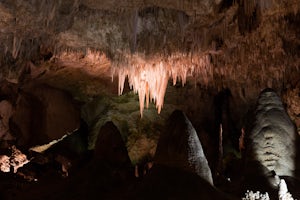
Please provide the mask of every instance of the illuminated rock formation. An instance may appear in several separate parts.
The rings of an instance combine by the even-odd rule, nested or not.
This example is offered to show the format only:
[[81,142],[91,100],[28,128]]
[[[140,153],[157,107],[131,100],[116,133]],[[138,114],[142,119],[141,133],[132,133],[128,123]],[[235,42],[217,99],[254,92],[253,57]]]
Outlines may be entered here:
[[179,168],[179,169],[188,171],[196,174],[208,182],[213,186],[213,181],[211,171],[209,166],[204,152],[200,141],[194,128],[189,120],[186,116],[182,111],[177,110],[172,113],[169,119],[166,129],[165,133],[161,135],[161,137],[158,143],[157,149],[155,157],[155,163],[161,165],[165,165],[169,167]]
[[256,160],[259,162],[270,171],[274,171],[278,176],[294,176],[296,168],[296,154],[297,150],[296,148],[297,136],[294,124],[292,123],[283,106],[280,97],[275,93],[277,92],[267,89],[262,91],[257,102],[254,125],[249,136],[249,142],[247,145],[247,149],[246,160]]
[[12,173],[17,173],[18,169],[30,162],[30,160],[28,160],[26,155],[24,154],[18,149],[14,146],[12,146],[11,149],[11,154],[10,156],[4,155],[0,155],[0,170],[3,172],[11,172],[12,169]]
[[[297,156],[298,150],[297,146],[298,136],[294,125],[290,119],[282,103],[281,99],[274,90],[268,88],[262,91],[259,96],[256,105],[253,119],[250,118],[250,128],[246,133],[245,146],[246,150],[244,155],[245,165],[244,173],[245,179],[245,187],[254,191],[268,192],[271,199],[276,198],[281,177],[296,177],[298,169],[297,160]],[[261,184],[256,184],[258,180]]]
[[184,86],[188,76],[195,76],[203,78],[205,84],[207,85],[209,80],[212,78],[212,69],[207,55],[200,57],[186,55],[176,53],[164,60],[160,57],[156,58],[157,59],[145,60],[141,59],[139,55],[133,56],[130,60],[131,62],[124,66],[119,66],[114,69],[118,75],[119,81],[119,87],[118,94],[122,94],[126,77],[128,77],[128,81],[131,89],[139,95],[140,109],[141,117],[143,114],[145,100],[147,109],[151,100],[155,103],[159,114],[163,106],[166,91],[169,79],[172,78],[174,86],[178,80],[181,81],[182,86]]
[[[159,186],[166,187],[171,184],[179,192],[174,194],[187,199],[190,192],[201,197],[221,198],[213,187],[205,156],[215,176],[215,165],[213,161],[217,159],[224,167],[219,173],[222,180],[214,180],[215,185],[238,196],[238,190],[244,176],[250,176],[257,188],[245,188],[260,192],[260,185],[264,184],[266,174],[268,180],[276,186],[279,181],[270,170],[283,174],[293,175],[292,171],[299,166],[293,163],[293,159],[300,160],[293,150],[290,155],[286,147],[296,148],[295,144],[287,145],[295,139],[289,139],[284,132],[291,121],[281,127],[277,120],[282,121],[281,117],[275,117],[273,121],[267,122],[263,115],[258,117],[255,132],[263,133],[262,136],[251,135],[245,124],[250,121],[246,115],[254,104],[258,93],[265,87],[273,88],[279,96],[283,94],[287,95],[282,105],[287,108],[292,120],[299,126],[300,29],[300,0],[292,0],[126,0],[122,1],[112,0],[0,0],[0,102],[6,101],[10,102],[15,111],[12,117],[4,117],[0,132],[1,139],[7,139],[7,129],[13,135],[15,140],[1,141],[0,147],[5,148],[13,143],[23,151],[38,145],[43,145],[60,138],[79,127],[81,117],[89,125],[84,136],[88,136],[89,150],[94,150],[97,136],[101,127],[108,121],[112,121],[119,130],[132,163],[136,164],[146,156],[152,161],[158,140],[165,122],[174,110],[179,109],[185,113],[191,123],[180,122],[181,126],[194,127],[190,133],[180,137],[187,147],[170,149],[185,150],[181,162],[173,164],[182,166],[169,172],[170,166],[156,171],[156,176],[165,177],[167,181]],[[115,191],[112,185],[107,184],[113,176],[109,168],[102,165],[105,156],[97,160],[99,165],[95,167],[85,160],[81,163],[86,166],[71,185],[86,188],[91,197],[99,191],[110,191],[110,197],[123,194]],[[4,199],[77,199],[85,199],[85,194],[77,196],[73,189],[66,190],[72,197],[59,196],[64,192],[50,191],[46,181],[39,185],[19,187],[18,182],[8,187],[15,187],[15,192],[6,191],[6,183],[10,183],[11,174],[5,173],[0,186],[0,198],[4,193]],[[214,102],[214,97],[225,89],[230,89],[234,104],[221,120],[215,120],[218,114],[213,112],[222,102]],[[58,155],[65,150],[75,157],[78,143],[65,142],[74,137],[67,137],[59,143],[54,155]],[[250,168],[258,167],[263,173],[257,178],[257,173],[249,174],[241,170],[242,159],[253,159],[258,158],[258,163],[246,165]],[[96,149],[103,155],[114,151],[110,147],[115,144],[109,140],[103,150],[98,144]],[[258,155],[247,154],[247,143],[249,138],[258,143],[249,151],[258,152]],[[238,130],[242,130],[242,136],[240,140],[240,151],[232,151],[240,134]],[[44,172],[52,183],[64,182]],[[185,194],[180,194],[181,179],[190,188],[184,188]],[[280,112],[275,109],[270,109],[270,115],[275,116]],[[166,156],[159,161],[165,164],[171,160]],[[75,168],[69,170],[69,177],[78,172]],[[299,199],[293,188],[289,187],[293,197]],[[218,132],[222,133],[223,140],[217,141]],[[178,171],[180,177],[178,182],[173,181]],[[241,159],[241,154],[244,150],[248,156]],[[123,157],[126,163],[130,163],[127,155]],[[269,149],[265,143],[273,143]],[[264,145],[260,153],[258,145]],[[30,193],[38,190],[40,195]],[[223,131],[218,131],[221,122]],[[168,142],[174,142],[171,135]],[[105,129],[113,132],[113,127]],[[227,138],[231,138],[234,142],[228,142]],[[60,188],[60,184],[51,184]],[[205,189],[209,192],[204,197]],[[118,142],[120,138],[112,137]]]

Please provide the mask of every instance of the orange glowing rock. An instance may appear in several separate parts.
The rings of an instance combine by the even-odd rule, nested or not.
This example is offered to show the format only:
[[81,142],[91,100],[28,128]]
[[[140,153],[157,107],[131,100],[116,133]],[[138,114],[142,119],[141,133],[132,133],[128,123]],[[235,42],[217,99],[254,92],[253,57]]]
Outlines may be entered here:
[[187,77],[195,74],[202,76],[206,85],[208,82],[209,76],[212,76],[212,72],[207,54],[202,57],[196,56],[193,57],[180,54],[174,54],[168,58],[164,58],[159,57],[148,60],[143,59],[142,56],[136,55],[132,55],[128,60],[128,64],[124,66],[120,66],[115,67],[113,71],[117,74],[119,79],[118,86],[118,94],[121,95],[122,94],[126,77],[128,77],[129,86],[133,91],[139,95],[140,109],[140,113],[142,117],[144,108],[146,100],[146,106],[148,109],[149,101],[153,101],[156,105],[159,114],[163,106],[165,94],[169,78],[172,77],[174,86],[178,80],[176,79],[181,80],[183,86],[185,85]]

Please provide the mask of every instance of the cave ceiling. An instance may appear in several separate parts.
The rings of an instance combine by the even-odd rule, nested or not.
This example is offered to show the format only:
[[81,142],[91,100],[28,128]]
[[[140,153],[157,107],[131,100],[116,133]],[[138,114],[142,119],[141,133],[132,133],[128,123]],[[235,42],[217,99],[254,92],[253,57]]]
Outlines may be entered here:
[[[136,69],[143,68],[147,66],[159,66],[173,72],[166,75],[173,79],[175,85],[178,79],[184,82],[191,80],[202,87],[211,88],[231,87],[238,95],[245,96],[266,87],[281,89],[294,86],[299,82],[300,28],[300,2],[296,0],[268,0],[264,1],[248,0],[167,0],[163,1],[151,0],[129,0],[123,1],[109,0],[27,0],[0,0],[0,50],[1,78],[14,82],[23,81],[22,76],[26,67],[31,69],[31,78],[39,79],[60,87],[76,90],[86,83],[83,90],[87,94],[94,95],[103,91],[115,94],[123,92],[122,80],[118,87],[117,79],[137,73]],[[132,83],[134,90],[140,91],[136,86]],[[129,68],[134,65],[135,69]]]

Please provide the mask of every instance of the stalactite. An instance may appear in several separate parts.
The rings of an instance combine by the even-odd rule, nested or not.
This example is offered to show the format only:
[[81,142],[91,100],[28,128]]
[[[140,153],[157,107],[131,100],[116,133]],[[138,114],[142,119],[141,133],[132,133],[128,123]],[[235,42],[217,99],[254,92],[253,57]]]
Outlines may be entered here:
[[256,5],[257,4],[256,0],[244,0],[245,12],[247,16],[252,16],[253,12],[255,11]]
[[130,56],[130,59],[128,59],[128,65],[123,65],[115,66],[113,70],[114,74],[117,74],[119,78],[118,87],[118,94],[121,95],[123,91],[126,76],[128,79],[129,85],[132,90],[139,95],[140,109],[141,116],[143,115],[144,105],[146,100],[146,107],[148,107],[149,102],[152,101],[156,104],[156,107],[159,113],[160,113],[164,103],[164,98],[169,78],[172,77],[174,86],[176,84],[177,80],[181,80],[183,87],[186,82],[187,77],[197,73],[197,77],[198,76],[203,78],[205,84],[207,85],[212,75],[212,69],[209,60],[205,54],[203,57],[196,57],[190,60],[189,56],[182,56],[182,54],[176,53],[165,59],[159,57],[150,61],[141,58],[141,56],[136,55]]
[[239,151],[242,152],[245,148],[245,130],[243,127],[241,130],[241,134],[239,138]]
[[56,5],[54,2],[51,6],[50,4],[51,7],[49,11],[48,10],[48,15],[46,21],[46,26],[48,27],[50,22],[54,19],[56,12]]
[[184,16],[186,15],[182,12],[178,12],[177,16],[178,18],[178,23],[179,25],[182,38],[183,41],[183,38],[185,31],[187,20],[186,21],[187,16]]
[[118,78],[119,76],[118,83],[118,94],[121,95],[123,91],[124,87],[125,80],[126,76],[125,71],[124,69],[120,69],[119,71],[118,69]]
[[222,124],[220,124],[219,129],[219,138],[218,153],[218,167],[217,171],[220,173],[222,172],[223,168],[223,131]]
[[9,49],[7,44],[4,44],[4,54],[6,55],[8,51],[8,49]]
[[126,35],[128,39],[130,49],[131,53],[134,53],[136,51],[137,41],[137,35],[141,28],[140,26],[139,28],[139,13],[138,9],[134,9],[133,10],[125,11],[124,11],[120,17],[122,18],[120,20],[125,22],[123,22],[125,26],[123,28]]
[[18,38],[15,33],[13,39],[13,43],[12,47],[13,45],[12,54],[13,58],[16,59],[19,53],[21,46],[22,42],[22,38]]
[[132,38],[133,42],[132,40],[133,46],[133,52],[134,52],[136,48],[138,29],[138,10],[134,10],[133,19],[133,40]]
[[274,4],[274,0],[258,0],[257,2],[258,6],[261,11],[262,12],[263,12],[271,8],[272,8],[273,4]]

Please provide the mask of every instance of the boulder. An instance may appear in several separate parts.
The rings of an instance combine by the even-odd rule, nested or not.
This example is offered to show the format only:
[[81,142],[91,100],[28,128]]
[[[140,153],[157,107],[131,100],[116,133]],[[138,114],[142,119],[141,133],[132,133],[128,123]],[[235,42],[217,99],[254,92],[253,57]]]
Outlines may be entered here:
[[26,148],[47,143],[60,138],[66,134],[72,132],[80,127],[80,111],[77,107],[72,98],[67,92],[49,86],[44,84],[31,84],[22,88],[19,94],[14,115],[12,117],[12,128],[17,136],[17,143],[18,145]]

